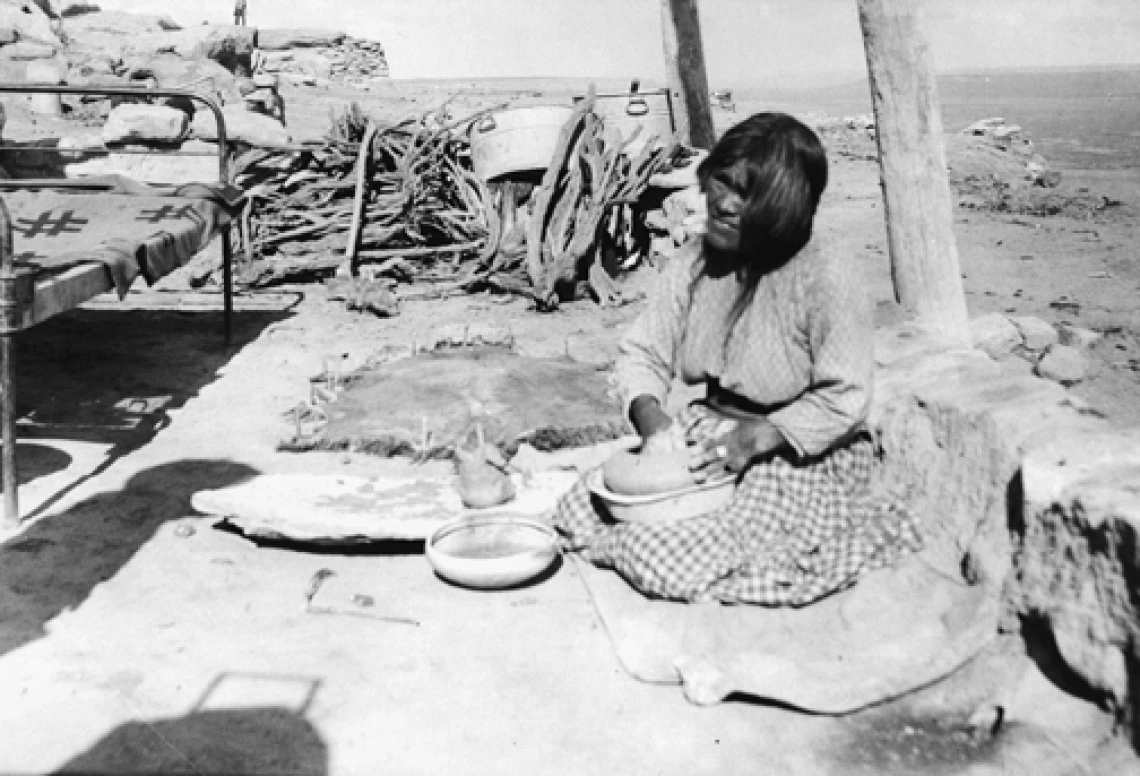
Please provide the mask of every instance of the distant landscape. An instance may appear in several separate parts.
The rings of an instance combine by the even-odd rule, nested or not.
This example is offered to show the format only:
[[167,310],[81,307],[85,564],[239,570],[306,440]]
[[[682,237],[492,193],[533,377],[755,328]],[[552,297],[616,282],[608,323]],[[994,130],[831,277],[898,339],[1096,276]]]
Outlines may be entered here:
[[[946,131],[960,130],[978,119],[998,116],[1023,127],[1047,158],[1057,166],[1088,169],[1140,168],[1140,67],[1069,68],[981,70],[944,74],[938,80]],[[852,115],[871,111],[867,81],[856,78],[840,85],[811,89],[748,87],[737,89],[738,98],[820,111],[832,115]]]

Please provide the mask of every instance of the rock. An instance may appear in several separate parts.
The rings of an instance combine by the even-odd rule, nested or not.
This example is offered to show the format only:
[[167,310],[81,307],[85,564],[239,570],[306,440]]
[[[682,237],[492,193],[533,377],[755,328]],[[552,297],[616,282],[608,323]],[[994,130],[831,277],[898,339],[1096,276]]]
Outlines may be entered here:
[[1015,348],[1023,344],[1022,335],[1016,326],[1005,316],[999,313],[992,313],[970,320],[970,327],[973,346],[995,358],[1000,358],[1011,353]]
[[1077,348],[1089,348],[1104,337],[1098,332],[1087,329],[1066,324],[1062,324],[1058,327],[1060,344]]
[[[208,34],[199,35],[200,30],[205,28],[191,29],[176,33],[179,37],[180,43],[191,44],[188,55],[193,58],[206,58],[217,62],[231,72],[251,72],[251,64],[252,54],[256,46],[256,31],[248,27],[236,26],[210,28]],[[176,46],[175,52],[186,55],[185,50]]]
[[1136,704],[1127,678],[1136,671],[1140,636],[1140,614],[1133,591],[1140,565],[1136,539],[1140,523],[1140,431],[1129,429],[1065,435],[1027,454],[1022,467],[1025,524],[1018,570],[1023,609],[1047,624],[1063,660],[1091,686],[1113,700],[1117,709]]
[[208,59],[216,62],[232,73],[247,73],[251,71],[252,58],[255,47],[256,32],[252,28],[224,25],[202,25],[174,31],[163,31],[137,35],[122,43],[124,54],[131,52],[147,56],[152,56],[167,53],[176,55],[185,59]]
[[[186,59],[173,54],[163,54],[154,56],[135,56],[124,62],[127,78],[137,81],[153,78],[162,88],[185,88],[209,94],[220,94],[227,98],[237,98],[234,75],[225,67],[217,62],[207,59]],[[200,102],[194,102],[195,110],[204,108]]]
[[[227,105],[223,109],[228,139],[254,146],[275,146],[286,145],[291,142],[291,136],[287,129],[276,119],[246,110],[243,105]],[[199,112],[195,117],[192,127],[193,135],[200,139],[217,141],[217,127],[213,116],[204,112]]]
[[127,38],[135,36],[158,33],[180,29],[169,17],[151,14],[132,13],[114,10],[99,10],[73,14],[66,24],[66,29],[70,37],[81,44],[88,38],[101,35]]
[[28,1],[22,2],[8,0],[0,3],[0,26],[16,30],[19,40],[51,46],[53,51],[63,47],[52,26],[52,21],[36,3]]
[[869,421],[882,449],[881,464],[876,467],[876,486],[879,492],[906,494],[907,507],[922,521],[924,539],[935,552],[940,568],[969,569],[969,576],[997,591],[1003,587],[1012,564],[1008,520],[1008,495],[1026,445],[1041,429],[1100,422],[1083,416],[1068,403],[1068,393],[1057,384],[1030,376],[1018,376],[976,349],[912,355],[877,370],[875,396]]
[[279,84],[279,79],[273,74],[261,72],[263,73],[255,73],[252,78],[254,86],[258,88],[262,88],[277,89]]
[[9,45],[17,42],[19,36],[17,31],[11,27],[0,27],[0,46]]
[[998,127],[1004,126],[1005,122],[1005,118],[995,117],[996,118],[983,119],[975,122],[962,130],[963,134],[979,136],[983,136],[990,135]]
[[260,49],[267,51],[275,51],[300,48],[329,47],[339,45],[347,37],[345,33],[316,29],[298,29],[262,28],[257,31],[257,42]]
[[329,58],[316,52],[308,51],[299,51],[294,53],[292,60],[295,69],[306,75],[318,78],[330,78],[334,69]]
[[1035,316],[1012,316],[1008,318],[1021,334],[1026,348],[1035,351],[1041,351],[1059,342],[1059,334],[1049,323]]
[[21,40],[13,44],[3,47],[0,51],[0,55],[12,60],[23,61],[52,58],[56,56],[57,50],[54,46],[27,40]]
[[67,162],[74,162],[82,160],[92,153],[105,153],[105,148],[101,134],[90,134],[77,136],[67,136],[60,138],[56,147],[60,154],[61,159]]
[[[212,156],[176,156],[169,154],[152,154],[102,153],[64,166],[64,175],[69,178],[77,178],[104,175],[122,175],[138,181],[161,184],[182,184],[192,182],[214,183],[219,180],[219,160]],[[216,152],[216,145],[210,147]]]
[[1079,382],[1086,376],[1088,364],[1085,358],[1078,349],[1063,345],[1055,345],[1050,347],[1038,363],[1035,371],[1040,376],[1067,385]]
[[1063,177],[1061,172],[1057,171],[1050,171],[1046,170],[1039,173],[1032,178],[1035,185],[1045,188],[1054,188],[1059,185]]
[[133,141],[165,143],[178,142],[185,136],[189,119],[186,113],[180,110],[163,106],[126,104],[119,106],[112,110],[103,129],[103,139],[108,145]]
[[[26,68],[26,78],[29,83],[42,83],[56,85],[63,83],[65,72],[65,68],[62,63],[53,60],[37,60],[29,62]],[[54,93],[38,93],[30,95],[29,102],[30,111],[34,114],[49,116],[62,116],[62,102],[61,95]]]
[[281,76],[282,80],[294,86],[315,86],[317,82],[316,76],[293,73],[283,73]]
[[1018,135],[1022,132],[1022,128],[1017,125],[1000,126],[994,127],[991,134],[995,139],[1002,140],[1010,139]]

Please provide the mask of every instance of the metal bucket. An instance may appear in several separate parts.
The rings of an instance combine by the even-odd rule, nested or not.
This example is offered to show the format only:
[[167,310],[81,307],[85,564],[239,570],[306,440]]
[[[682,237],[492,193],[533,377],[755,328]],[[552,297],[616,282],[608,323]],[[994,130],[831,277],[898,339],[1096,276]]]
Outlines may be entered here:
[[573,107],[558,105],[545,105],[514,108],[493,113],[473,122],[468,131],[471,147],[471,159],[475,173],[485,180],[490,180],[513,173],[547,169],[549,165],[563,127],[573,114]]
[[637,128],[642,129],[625,153],[634,157],[656,136],[655,145],[662,145],[670,141],[675,131],[668,89],[642,92],[634,88],[627,94],[597,94],[594,112],[601,116],[607,125],[618,129],[624,140],[628,140]]

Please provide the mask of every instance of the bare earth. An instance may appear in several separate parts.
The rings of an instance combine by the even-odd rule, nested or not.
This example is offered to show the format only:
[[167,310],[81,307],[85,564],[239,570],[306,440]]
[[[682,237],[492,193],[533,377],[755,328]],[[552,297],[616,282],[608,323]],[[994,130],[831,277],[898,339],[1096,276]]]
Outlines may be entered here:
[[[522,353],[606,362],[641,304],[606,310],[582,301],[540,316],[524,300],[489,296],[403,302],[398,318],[381,319],[348,312],[315,284],[240,296],[236,343],[223,347],[217,289],[192,292],[175,276],[156,289],[133,292],[125,303],[105,299],[40,326],[17,340],[20,406],[29,422],[20,451],[25,527],[0,542],[0,772],[331,773],[695,773],[832,774],[1125,772],[1136,764],[1119,743],[1095,748],[1112,727],[1094,708],[1055,690],[1045,699],[1087,727],[1080,734],[1021,730],[982,744],[952,738],[898,709],[840,719],[807,716],[740,698],[710,709],[689,706],[677,688],[641,684],[622,672],[572,562],[536,587],[479,594],[437,580],[416,546],[349,555],[256,545],[191,512],[189,495],[259,473],[340,472],[365,476],[450,471],[446,463],[412,464],[354,454],[278,453],[274,446],[292,431],[286,411],[308,395],[308,380],[333,353],[357,363],[384,346],[426,341],[437,327],[457,322],[509,323]],[[1096,219],[1018,216],[960,209],[955,220],[971,315],[997,311],[1064,321],[1105,333],[1092,352],[1092,373],[1073,391],[1122,426],[1140,421],[1140,265],[1140,174],[1066,174],[1065,187],[1086,187],[1124,203]],[[322,134],[330,108],[354,100],[378,117],[400,119],[453,99],[454,114],[498,103],[564,102],[585,84],[531,81],[488,84],[397,83],[372,92],[285,89],[293,133],[303,138]],[[820,220],[860,266],[883,323],[901,317],[892,300],[877,164],[859,154],[832,153],[832,182]],[[332,569],[344,591],[373,595],[378,612],[419,620],[420,627],[357,618],[312,616],[302,610],[304,588],[318,568]],[[48,136],[60,129],[9,110],[9,126]],[[655,270],[647,267],[626,280],[631,288],[648,288]],[[739,104],[737,114],[717,113],[722,124],[769,106]]]

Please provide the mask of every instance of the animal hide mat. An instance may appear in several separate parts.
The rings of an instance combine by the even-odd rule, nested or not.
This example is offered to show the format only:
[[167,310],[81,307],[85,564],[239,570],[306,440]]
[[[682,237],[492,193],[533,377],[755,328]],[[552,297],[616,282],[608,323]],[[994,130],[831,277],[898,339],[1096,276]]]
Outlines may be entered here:
[[996,638],[1001,607],[999,597],[991,590],[952,580],[916,555],[903,559],[896,567],[874,571],[847,590],[800,609],[677,603],[648,600],[615,573],[574,558],[624,669],[635,678],[649,683],[682,684],[686,697],[697,705],[713,705],[736,693],[780,702],[807,711],[829,714],[848,713],[901,696],[944,678],[973,658]]
[[620,437],[629,432],[605,370],[566,358],[538,358],[519,355],[508,348],[483,346],[425,352],[363,368],[343,376],[336,400],[320,406],[328,421],[311,436],[283,442],[282,450],[344,450],[377,454],[451,458],[456,445],[480,424],[486,441],[495,445],[509,458],[523,441],[540,450],[580,447]]

